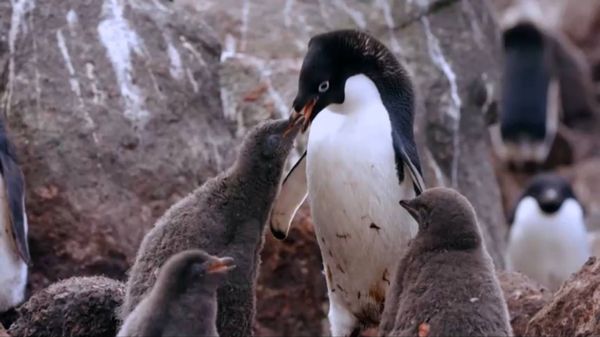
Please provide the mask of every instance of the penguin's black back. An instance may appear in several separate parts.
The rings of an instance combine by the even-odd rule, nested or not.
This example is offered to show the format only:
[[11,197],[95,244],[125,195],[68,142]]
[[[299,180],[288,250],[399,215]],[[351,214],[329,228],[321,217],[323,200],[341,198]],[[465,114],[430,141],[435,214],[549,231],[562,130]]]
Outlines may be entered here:
[[503,87],[500,122],[502,136],[506,140],[518,141],[522,139],[535,140],[543,140],[546,135],[546,118],[548,99],[548,89],[550,81],[550,73],[548,56],[544,38],[541,32],[531,24],[524,23],[516,26],[504,33],[504,45],[505,55]]

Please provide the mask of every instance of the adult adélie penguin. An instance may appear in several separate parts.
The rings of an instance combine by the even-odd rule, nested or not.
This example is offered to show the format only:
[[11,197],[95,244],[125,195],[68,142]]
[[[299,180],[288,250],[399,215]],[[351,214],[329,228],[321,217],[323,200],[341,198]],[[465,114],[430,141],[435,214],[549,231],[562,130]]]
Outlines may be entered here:
[[24,201],[24,188],[25,184],[22,172],[18,163],[15,149],[8,137],[3,121],[0,118],[0,313],[8,310],[21,303],[24,299],[27,280],[28,266],[31,262],[27,238],[28,226]]
[[368,34],[352,30],[340,30],[314,36],[311,40],[300,72],[298,93],[293,103],[292,121],[304,124],[304,130],[311,126],[306,152],[284,180],[277,200],[272,210],[270,224],[273,235],[280,240],[285,238],[294,215],[308,194],[316,232],[324,263],[330,306],[328,315],[332,334],[336,336],[356,335],[364,327],[377,324],[380,318],[386,293],[397,261],[406,248],[409,240],[416,235],[418,226],[411,217],[399,204],[399,200],[418,196],[424,188],[419,159],[413,135],[413,93],[411,81],[405,70],[389,50],[380,42]]

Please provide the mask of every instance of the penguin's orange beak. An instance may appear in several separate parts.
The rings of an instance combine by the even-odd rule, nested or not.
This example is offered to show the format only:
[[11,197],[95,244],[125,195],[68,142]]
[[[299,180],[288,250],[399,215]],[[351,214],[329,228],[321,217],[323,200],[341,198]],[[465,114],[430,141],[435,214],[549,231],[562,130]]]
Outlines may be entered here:
[[234,259],[230,257],[222,257],[224,258],[219,258],[217,259],[212,263],[208,266],[207,271],[209,274],[218,273],[225,273],[234,268],[235,268],[234,261]]
[[316,103],[316,99],[310,99],[306,104],[299,112],[293,109],[289,119],[290,123],[290,128],[302,122],[302,131],[303,133],[307,130],[311,123],[315,105]]

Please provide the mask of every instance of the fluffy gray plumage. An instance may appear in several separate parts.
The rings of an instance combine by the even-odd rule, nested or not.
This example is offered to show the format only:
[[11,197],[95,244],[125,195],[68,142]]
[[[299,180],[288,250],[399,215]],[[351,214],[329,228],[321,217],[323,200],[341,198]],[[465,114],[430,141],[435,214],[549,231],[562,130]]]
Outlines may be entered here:
[[233,257],[237,267],[229,274],[227,282],[218,291],[218,330],[221,336],[251,336],[255,310],[255,290],[260,251],[263,243],[263,230],[279,187],[286,159],[293,146],[293,141],[299,130],[298,126],[287,133],[288,121],[281,120],[266,122],[254,129],[245,139],[235,164],[226,172],[208,181],[194,192],[171,207],[157,222],[154,227],[144,238],[131,271],[127,286],[125,302],[120,317],[125,318],[143,298],[156,282],[156,271],[172,254],[189,249],[202,249],[212,255]]
[[427,336],[511,336],[512,332],[506,304],[495,274],[491,258],[483,247],[474,209],[465,197],[453,190],[445,188],[434,188],[425,191],[421,196],[401,203],[419,223],[419,232],[410,245],[406,254],[401,260],[387,297],[380,329],[381,336],[417,336],[420,330],[427,330]]
[[74,277],[57,282],[36,293],[26,302],[17,309],[18,319],[10,326],[8,331],[10,336],[34,337],[45,336],[82,336],[99,337],[114,336],[117,330],[118,320],[115,310],[123,303],[124,291],[124,283],[99,276],[92,277]]
[[218,336],[216,327],[217,309],[217,289],[224,280],[224,273],[216,272],[210,273],[210,265],[220,262],[217,258],[209,255],[201,250],[189,250],[173,255],[160,270],[160,274],[151,292],[141,301],[127,318],[117,336],[129,337],[164,336]]

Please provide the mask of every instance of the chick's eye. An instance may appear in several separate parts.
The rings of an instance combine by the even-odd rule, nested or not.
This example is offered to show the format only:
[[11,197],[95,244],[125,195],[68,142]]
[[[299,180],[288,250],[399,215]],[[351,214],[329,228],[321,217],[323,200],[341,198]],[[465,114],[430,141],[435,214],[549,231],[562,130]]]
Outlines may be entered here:
[[329,81],[324,81],[319,85],[318,89],[320,93],[322,93],[326,92],[329,88]]

